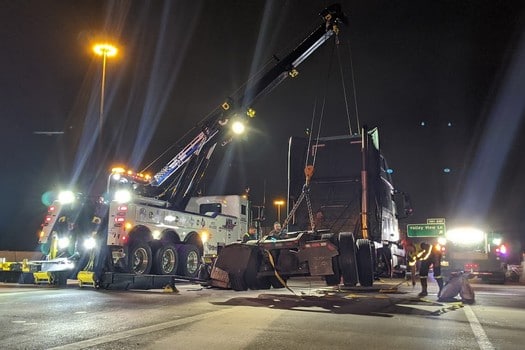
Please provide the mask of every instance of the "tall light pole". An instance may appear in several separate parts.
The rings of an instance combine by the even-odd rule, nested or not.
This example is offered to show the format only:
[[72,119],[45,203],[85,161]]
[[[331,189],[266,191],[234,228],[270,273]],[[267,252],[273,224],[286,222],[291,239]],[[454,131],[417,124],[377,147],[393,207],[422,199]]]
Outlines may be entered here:
[[102,67],[101,90],[100,99],[99,122],[99,137],[100,143],[102,140],[102,131],[104,111],[105,82],[106,78],[106,66],[108,57],[113,57],[117,54],[118,50],[115,46],[108,43],[101,43],[93,45],[93,50],[97,55],[102,56]]
[[275,200],[273,204],[277,206],[277,220],[280,224],[281,222],[281,206],[285,204],[284,200]]

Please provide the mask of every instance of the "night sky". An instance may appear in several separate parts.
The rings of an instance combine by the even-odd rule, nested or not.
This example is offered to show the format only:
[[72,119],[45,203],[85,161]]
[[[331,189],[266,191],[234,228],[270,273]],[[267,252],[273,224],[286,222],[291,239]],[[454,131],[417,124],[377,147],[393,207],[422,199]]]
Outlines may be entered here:
[[[523,153],[525,125],[525,3],[521,1],[357,1],[340,1],[350,23],[341,29],[338,48],[331,41],[300,66],[298,78],[287,80],[254,106],[257,113],[245,138],[217,151],[204,181],[203,192],[210,194],[242,193],[249,186],[252,201],[259,206],[266,199],[268,227],[277,218],[273,200],[286,196],[287,144],[290,135],[304,135],[315,113],[318,122],[323,101],[325,105],[320,136],[348,134],[346,98],[353,132],[357,131],[357,124],[380,127],[382,150],[392,169],[397,188],[410,194],[415,214],[401,224],[426,222],[426,218],[446,218],[448,226],[471,223],[525,241],[525,190]],[[46,210],[41,197],[47,191],[69,188],[88,193],[100,193],[109,169],[115,164],[126,164],[139,172],[159,158],[148,170],[157,171],[186,143],[185,134],[276,56],[284,56],[321,23],[317,12],[332,2],[295,0],[285,1],[100,1],[0,0],[1,78],[0,109],[2,125],[1,160],[0,249],[33,249],[37,242],[36,234]],[[97,141],[99,117],[102,59],[91,52],[91,43],[108,37],[119,46],[119,56],[108,59],[102,141]],[[64,134],[42,135],[37,131],[60,131]]]

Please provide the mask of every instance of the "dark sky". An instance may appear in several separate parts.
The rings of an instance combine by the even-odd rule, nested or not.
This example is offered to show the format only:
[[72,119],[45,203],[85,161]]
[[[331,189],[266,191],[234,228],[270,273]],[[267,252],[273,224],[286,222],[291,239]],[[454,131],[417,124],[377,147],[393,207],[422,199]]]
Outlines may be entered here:
[[[36,244],[36,233],[46,209],[40,197],[47,191],[72,186],[83,192],[98,192],[112,164],[128,164],[138,170],[145,168],[169,147],[177,143],[197,123],[273,58],[287,53],[321,23],[317,13],[331,1],[261,1],[102,1],[0,0],[1,89],[0,108],[2,127],[0,249],[32,249]],[[348,133],[343,80],[354,130],[356,126],[356,103],[360,125],[379,126],[383,151],[393,171],[397,187],[411,195],[415,213],[406,223],[420,223],[431,217],[445,217],[450,225],[472,222],[524,239],[525,197],[523,150],[525,83],[524,6],[522,1],[356,1],[341,1],[350,23],[341,29],[339,47],[328,44],[301,65],[299,78],[288,80],[256,104],[257,115],[246,138],[217,152],[204,184],[208,193],[239,193],[249,185],[253,202],[260,205],[266,196],[268,224],[275,219],[274,199],[286,195],[287,140],[290,135],[303,135],[314,113],[315,101],[326,101],[321,136]],[[105,119],[102,144],[97,141],[102,60],[90,51],[91,42],[107,36],[119,44],[119,56],[108,60],[105,99]],[[151,167],[156,171],[175,154],[176,146]],[[38,135],[34,131],[64,131],[64,135]]]

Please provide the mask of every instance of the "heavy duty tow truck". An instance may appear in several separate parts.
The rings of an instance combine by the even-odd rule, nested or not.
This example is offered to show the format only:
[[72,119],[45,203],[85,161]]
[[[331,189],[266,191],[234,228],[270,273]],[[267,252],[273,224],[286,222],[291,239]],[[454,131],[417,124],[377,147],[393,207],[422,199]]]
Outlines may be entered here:
[[298,66],[327,41],[338,34],[340,24],[347,21],[339,5],[335,4],[321,11],[322,24],[285,57],[280,58],[273,67],[250,80],[245,89],[240,90],[221,104],[200,123],[197,135],[153,177],[116,168],[108,178],[107,194],[112,198],[99,201],[91,218],[86,242],[91,242],[92,250],[77,263],[81,268],[77,276],[80,284],[106,288],[116,285],[123,285],[130,288],[139,287],[153,288],[180,277],[192,279],[198,277],[204,262],[211,263],[223,249],[234,242],[240,241],[242,233],[247,231],[250,210],[248,202],[237,196],[195,197],[198,187],[217,145],[225,145],[232,140],[231,131],[239,121],[254,116],[255,112],[252,107],[256,100],[273,89],[288,77],[297,77]]

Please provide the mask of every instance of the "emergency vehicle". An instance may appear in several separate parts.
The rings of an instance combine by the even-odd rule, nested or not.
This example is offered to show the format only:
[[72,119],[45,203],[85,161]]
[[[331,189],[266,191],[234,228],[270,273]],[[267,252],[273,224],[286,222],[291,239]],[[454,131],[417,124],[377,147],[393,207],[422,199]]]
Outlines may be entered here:
[[462,271],[472,278],[476,277],[485,282],[504,284],[506,273],[506,260],[508,253],[508,247],[502,240],[501,236],[488,233],[480,229],[472,227],[460,227],[452,229],[446,231],[446,241],[443,241],[442,273],[446,276],[455,271]]

